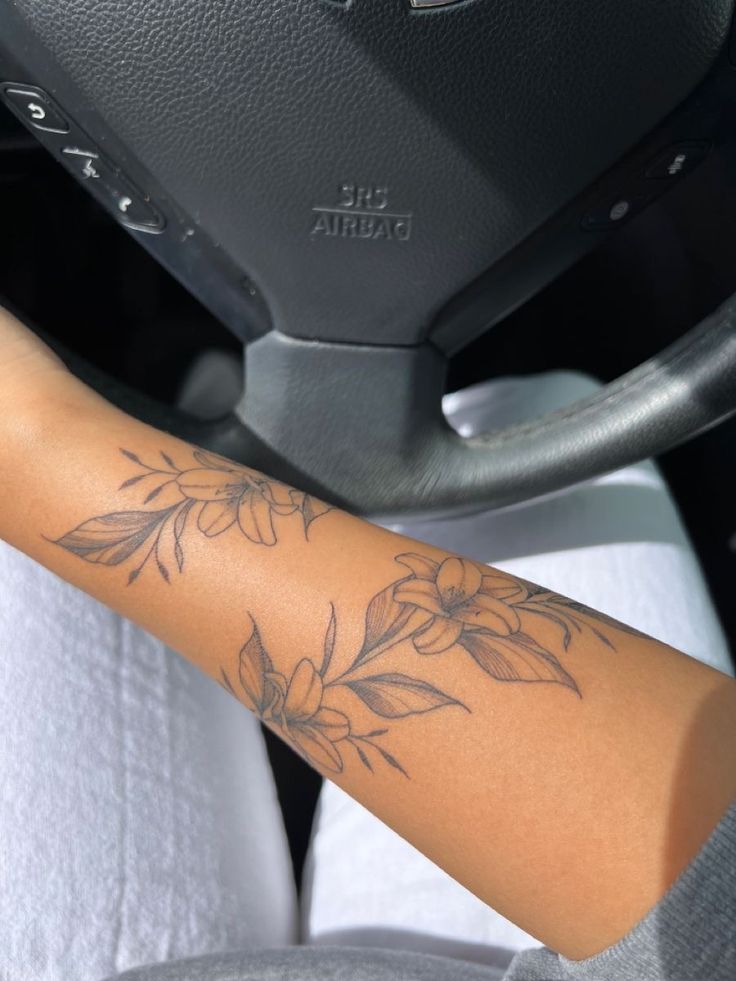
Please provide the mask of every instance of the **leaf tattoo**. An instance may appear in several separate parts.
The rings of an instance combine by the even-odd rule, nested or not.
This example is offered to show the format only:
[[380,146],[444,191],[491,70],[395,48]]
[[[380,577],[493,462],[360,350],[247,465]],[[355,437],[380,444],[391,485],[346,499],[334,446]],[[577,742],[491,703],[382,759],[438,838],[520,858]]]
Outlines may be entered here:
[[276,692],[272,678],[274,671],[273,665],[269,656],[262,643],[257,627],[254,625],[252,634],[249,640],[240,651],[238,670],[238,675],[241,687],[246,696],[248,707],[262,718],[266,713],[269,705],[274,699]]
[[531,649],[517,640],[513,644],[501,639],[493,639],[480,633],[466,632],[463,636],[460,644],[471,656],[479,667],[498,681],[521,682],[546,682],[562,684],[578,692],[576,683],[554,655],[541,649]]
[[167,488],[177,499],[170,506],[156,510],[129,510],[115,512],[90,519],[56,540],[56,544],[89,562],[113,566],[123,563],[148,544],[152,546],[139,565],[129,575],[129,583],[134,582],[150,560],[164,580],[170,582],[169,568],[162,557],[162,549],[170,549],[178,572],[183,573],[185,562],[185,532],[195,526],[206,538],[214,538],[233,528],[254,544],[273,546],[277,541],[277,518],[300,515],[305,539],[316,520],[333,509],[330,505],[217,455],[201,449],[191,450],[196,465],[181,469],[169,453],[159,451],[164,467],[148,465],[135,453],[123,448],[121,454],[144,471],[123,481],[120,491],[136,488],[143,491],[142,506],[152,504]]
[[[403,633],[407,633],[407,627],[412,617],[418,612],[409,605],[398,602],[395,598],[396,583],[393,583],[373,597],[366,611],[364,642],[353,663],[353,667],[356,668],[379,656],[382,651],[396,644]],[[419,615],[422,620],[427,620],[428,616]]]
[[88,520],[55,542],[87,561],[109,565],[118,565],[132,556],[172,514],[172,507],[152,512],[136,511],[126,511],[113,513]]
[[368,677],[345,683],[374,713],[385,718],[403,718],[410,715],[425,713],[444,706],[453,705],[467,708],[461,703],[427,683],[398,673],[393,673]]
[[320,669],[320,674],[323,679],[329,669],[334,651],[336,636],[336,617],[334,605],[331,603],[331,615],[325,637],[322,665]]

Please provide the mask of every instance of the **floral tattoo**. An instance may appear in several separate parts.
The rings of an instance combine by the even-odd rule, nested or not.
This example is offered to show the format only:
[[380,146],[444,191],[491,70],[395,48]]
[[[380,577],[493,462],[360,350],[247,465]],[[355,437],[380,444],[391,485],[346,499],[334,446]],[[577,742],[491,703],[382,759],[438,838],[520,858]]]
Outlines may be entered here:
[[[471,712],[460,700],[413,675],[376,670],[376,662],[402,644],[413,647],[418,670],[423,657],[468,655],[479,669],[499,683],[557,684],[582,697],[577,683],[555,654],[532,636],[541,618],[553,624],[565,652],[575,636],[589,630],[608,649],[616,648],[596,622],[627,631],[626,627],[575,602],[464,559],[451,557],[439,562],[417,553],[398,554],[395,559],[410,572],[375,595],[367,606],[362,645],[349,658],[345,670],[335,669],[336,615],[333,606],[319,660],[302,657],[289,677],[277,669],[254,621],[251,636],[240,651],[236,671],[221,670],[221,685],[279,732],[308,762],[330,773],[341,772],[350,753],[369,771],[384,763],[408,778],[406,770],[380,741],[391,733],[386,723],[447,708]],[[366,731],[356,729],[350,715],[354,698],[382,722]]]
[[253,543],[272,546],[277,542],[275,518],[299,514],[306,538],[313,521],[330,511],[331,507],[314,497],[212,453],[199,449],[192,450],[196,466],[180,469],[169,454],[160,453],[163,466],[149,466],[133,453],[123,448],[122,454],[144,471],[126,480],[119,490],[135,487],[144,490],[143,505],[152,504],[166,488],[172,488],[179,498],[167,507],[151,510],[126,510],[95,517],[83,523],[55,542],[88,562],[114,566],[142,553],[142,560],[129,574],[129,583],[134,582],[150,561],[166,581],[170,580],[169,568],[161,557],[167,535],[173,544],[173,557],[179,572],[184,571],[184,536],[193,524],[201,534],[211,539],[235,527]]
[[[457,698],[422,679],[421,663],[428,657],[465,657],[496,682],[561,686],[581,698],[580,687],[560,659],[577,635],[591,633],[603,647],[616,651],[607,627],[636,634],[629,628],[564,597],[472,561],[451,556],[439,561],[415,552],[395,556],[405,573],[374,595],[366,607],[361,647],[336,654],[337,616],[333,605],[318,659],[303,655],[291,673],[275,664],[255,621],[235,667],[221,669],[221,684],[282,735],[305,760],[329,773],[340,773],[351,756],[370,771],[384,765],[408,777],[406,770],[385,745],[392,722],[441,710],[472,711]],[[193,448],[194,465],[182,468],[164,451],[154,467],[126,449],[120,452],[141,470],[122,483],[121,491],[144,492],[138,509],[119,511],[88,519],[55,542],[86,561],[115,567],[136,556],[137,563],[127,576],[130,585],[150,562],[165,581],[170,582],[169,561],[182,573],[185,562],[184,547],[192,528],[212,539],[232,529],[254,544],[274,546],[281,523],[297,519],[306,539],[313,522],[332,509],[318,499],[210,452]],[[402,672],[378,663],[403,645]],[[166,491],[167,506],[147,508]],[[540,640],[541,622],[546,620],[546,629]]]

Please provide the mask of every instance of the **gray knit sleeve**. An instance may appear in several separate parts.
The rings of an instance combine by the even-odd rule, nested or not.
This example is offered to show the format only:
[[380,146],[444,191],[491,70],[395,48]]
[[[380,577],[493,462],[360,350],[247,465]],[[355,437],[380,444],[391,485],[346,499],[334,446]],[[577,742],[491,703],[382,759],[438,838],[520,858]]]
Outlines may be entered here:
[[734,981],[736,977],[736,804],[735,802],[699,853],[655,908],[618,943],[595,956],[582,961],[571,961],[546,949],[522,952],[516,956],[503,981]]

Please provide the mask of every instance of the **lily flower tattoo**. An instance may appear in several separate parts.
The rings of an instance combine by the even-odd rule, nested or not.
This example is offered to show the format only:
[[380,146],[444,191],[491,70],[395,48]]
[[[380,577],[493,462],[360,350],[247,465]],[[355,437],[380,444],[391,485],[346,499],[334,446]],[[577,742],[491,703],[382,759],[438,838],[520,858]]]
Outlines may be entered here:
[[185,536],[193,524],[204,537],[213,538],[235,527],[250,541],[258,545],[274,546],[277,541],[277,518],[295,515],[300,517],[306,538],[314,521],[331,510],[330,506],[310,495],[292,489],[253,470],[201,449],[192,450],[195,466],[179,468],[168,453],[160,452],[162,465],[152,466],[143,462],[135,453],[122,449],[123,455],[142,470],[121,484],[120,490],[136,487],[145,491],[142,506],[150,504],[169,487],[178,499],[164,508],[125,510],[98,516],[86,521],[55,542],[88,562],[114,566],[142,554],[142,561],[129,573],[129,583],[134,582],[149,562],[155,565],[163,579],[170,581],[170,569],[161,555],[168,537],[173,547],[171,551],[179,573],[183,571],[185,558],[184,547]]

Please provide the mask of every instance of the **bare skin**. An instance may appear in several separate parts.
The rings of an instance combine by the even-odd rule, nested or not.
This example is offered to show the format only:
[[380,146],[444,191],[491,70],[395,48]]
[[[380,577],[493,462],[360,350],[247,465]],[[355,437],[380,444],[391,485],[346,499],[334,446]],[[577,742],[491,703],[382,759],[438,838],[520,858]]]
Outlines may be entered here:
[[0,537],[155,634],[196,664],[264,720],[324,775],[335,781],[482,899],[554,949],[574,959],[590,956],[619,939],[657,902],[697,852],[736,796],[736,682],[694,660],[570,600],[494,570],[377,528],[248,468],[201,451],[127,417],[73,379],[41,343],[8,315],[0,315]]

